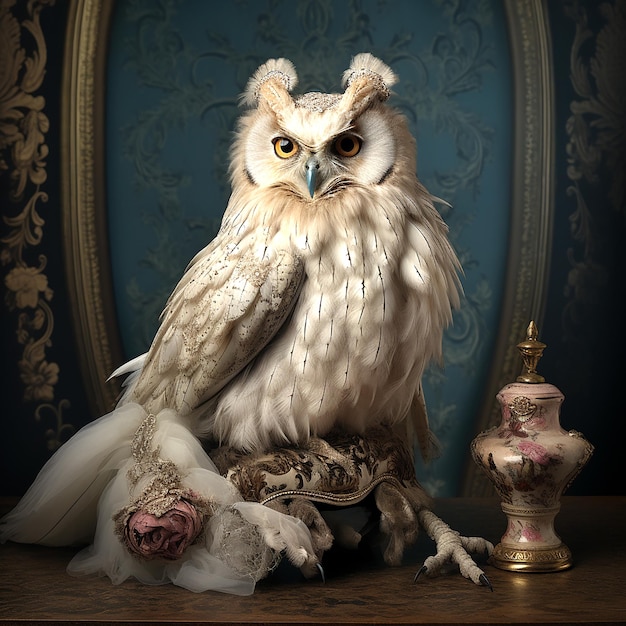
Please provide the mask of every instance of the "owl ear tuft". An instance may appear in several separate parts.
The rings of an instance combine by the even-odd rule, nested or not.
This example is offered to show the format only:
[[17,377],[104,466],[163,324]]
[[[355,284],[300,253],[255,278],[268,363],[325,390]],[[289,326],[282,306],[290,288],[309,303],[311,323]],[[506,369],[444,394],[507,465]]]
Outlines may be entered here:
[[390,89],[398,80],[396,74],[382,61],[369,53],[360,53],[353,58],[349,69],[343,73],[342,84],[345,90],[342,99],[342,106],[354,116],[371,104],[374,100],[385,101],[390,97]]
[[266,99],[271,107],[278,112],[279,108],[293,101],[289,94],[297,84],[298,80],[296,71],[292,62],[285,58],[270,59],[258,68],[248,82],[245,90],[241,97],[242,103],[249,106],[257,106],[262,99]]
[[396,74],[382,61],[369,53],[361,53],[353,57],[350,67],[344,72],[342,80],[342,86],[347,89],[354,80],[361,77],[365,77],[369,80],[374,82],[376,87],[380,89],[382,98],[386,100],[389,96],[389,88],[398,82]]

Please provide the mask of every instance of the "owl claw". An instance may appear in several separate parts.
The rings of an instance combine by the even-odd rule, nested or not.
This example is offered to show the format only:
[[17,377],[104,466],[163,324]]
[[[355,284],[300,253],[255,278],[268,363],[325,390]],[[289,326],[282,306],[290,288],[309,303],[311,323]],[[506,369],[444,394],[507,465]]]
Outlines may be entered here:
[[486,586],[493,592],[493,587],[491,583],[487,577],[483,572],[479,577],[479,581],[481,585]]
[[322,583],[326,583],[324,570],[320,563],[317,563],[316,565],[320,575],[322,582]]
[[427,568],[428,569],[426,565],[422,565],[422,566],[417,572],[414,578],[414,581],[412,582],[416,583],[421,575],[427,572]]

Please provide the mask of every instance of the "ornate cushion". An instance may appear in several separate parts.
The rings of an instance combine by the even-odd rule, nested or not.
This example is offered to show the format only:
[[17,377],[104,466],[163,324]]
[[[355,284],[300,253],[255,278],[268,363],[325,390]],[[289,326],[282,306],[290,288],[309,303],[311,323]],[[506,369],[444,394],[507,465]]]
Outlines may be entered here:
[[307,444],[300,447],[277,448],[267,453],[257,454],[242,453],[227,447],[218,448],[211,452],[211,457],[222,474],[236,486],[245,500],[259,502],[263,504],[275,504],[299,497],[327,505],[346,506],[360,503],[380,484],[385,483],[393,487],[413,503],[425,504],[430,500],[416,480],[412,454],[405,441],[394,433],[390,427],[378,426],[360,435],[351,435],[334,430],[324,438],[311,437]]
[[314,550],[318,559],[336,542],[354,549],[363,537],[360,532],[347,533],[341,525],[330,528],[314,503],[342,507],[359,504],[372,493],[375,507],[380,513],[378,530],[388,538],[382,556],[388,565],[400,565],[404,550],[416,540],[420,525],[437,545],[437,554],[428,558],[417,574],[435,576],[451,561],[458,564],[462,574],[477,584],[491,586],[483,571],[474,562],[469,552],[492,552],[493,544],[481,538],[461,536],[432,512],[432,501],[416,480],[413,457],[406,438],[396,435],[391,427],[377,426],[360,435],[351,435],[335,430],[323,438],[313,437],[304,446],[278,448],[266,453],[250,454],[223,447],[214,449],[210,454],[220,473],[236,486],[244,500],[259,503],[299,518],[309,529]]

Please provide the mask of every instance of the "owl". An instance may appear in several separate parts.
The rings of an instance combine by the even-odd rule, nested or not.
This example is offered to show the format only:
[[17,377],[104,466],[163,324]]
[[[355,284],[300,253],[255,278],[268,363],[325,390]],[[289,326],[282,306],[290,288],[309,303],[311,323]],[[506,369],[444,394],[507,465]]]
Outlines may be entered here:
[[[446,226],[416,174],[416,147],[404,117],[386,104],[396,77],[384,63],[369,54],[358,54],[343,77],[343,93],[290,94],[298,82],[294,66],[286,59],[269,60],[251,77],[242,99],[246,107],[233,140],[230,169],[232,193],[217,237],[195,256],[168,300],[149,352],[120,367],[113,375],[127,375],[121,399],[113,411],[83,428],[54,454],[16,508],[0,522],[0,541],[65,545],[94,542],[67,566],[71,574],[107,574],[115,583],[131,576],[153,584],[169,581],[197,592],[209,589],[245,594],[276,565],[276,555],[285,555],[308,576],[314,575],[334,536],[312,501],[298,495],[287,505],[273,506],[246,500],[208,453],[225,448],[250,455],[283,446],[297,449],[334,431],[359,435],[375,428],[412,430],[426,456],[432,445],[420,380],[428,362],[441,359],[442,334],[460,300],[459,263],[448,240]],[[405,546],[416,538],[419,523],[437,543],[438,552],[417,573],[436,573],[449,559],[458,563],[462,574],[480,585],[488,583],[467,552],[494,548],[482,540],[461,537],[429,510],[426,493],[407,497],[385,484],[376,484],[374,495],[382,532],[390,538],[384,557],[390,565],[399,563]]]
[[408,423],[418,436],[423,453],[428,454],[431,444],[420,380],[428,362],[441,359],[443,332],[459,302],[459,263],[447,237],[448,230],[428,192],[416,177],[416,146],[404,116],[386,103],[397,77],[388,66],[370,54],[358,54],[343,76],[343,93],[313,92],[292,96],[298,78],[293,64],[285,59],[268,60],[251,78],[241,99],[248,109],[242,116],[233,141],[230,168],[232,193],[217,237],[194,258],[168,300],[159,329],[148,352],[115,373],[130,373],[124,398],[156,413],[167,406],[188,417],[194,434],[246,451],[259,451],[274,445],[303,443],[310,435],[323,436],[335,428],[358,433],[373,425]]

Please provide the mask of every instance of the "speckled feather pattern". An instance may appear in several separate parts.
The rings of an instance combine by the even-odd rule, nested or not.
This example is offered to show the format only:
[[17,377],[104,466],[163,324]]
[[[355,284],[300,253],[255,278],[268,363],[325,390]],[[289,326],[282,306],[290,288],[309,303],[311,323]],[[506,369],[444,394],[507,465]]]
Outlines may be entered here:
[[[195,433],[244,450],[263,450],[274,444],[302,443],[312,434],[322,436],[337,425],[355,433],[379,423],[397,423],[410,416],[423,439],[428,431],[419,381],[428,362],[441,359],[442,334],[459,302],[458,261],[447,239],[447,228],[433,204],[433,199],[416,178],[415,145],[403,116],[372,95],[386,87],[380,76],[367,85],[372,70],[359,71],[342,96],[327,97],[328,107],[297,107],[288,91],[295,78],[281,80],[272,64],[270,77],[256,76],[253,86],[259,104],[242,116],[233,150],[231,169],[233,192],[218,235],[191,263],[168,301],[159,330],[148,353],[119,372],[137,370],[129,379],[125,399],[139,402],[154,413],[167,406],[189,416],[190,427]],[[334,140],[347,132],[356,134],[363,144],[357,156],[342,160],[332,149]],[[290,137],[300,148],[292,160],[277,159],[271,141],[278,136]],[[321,182],[313,198],[308,195],[302,171],[314,154]]]

